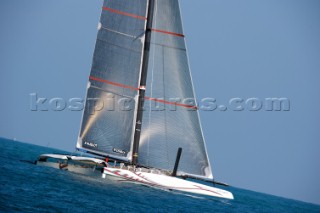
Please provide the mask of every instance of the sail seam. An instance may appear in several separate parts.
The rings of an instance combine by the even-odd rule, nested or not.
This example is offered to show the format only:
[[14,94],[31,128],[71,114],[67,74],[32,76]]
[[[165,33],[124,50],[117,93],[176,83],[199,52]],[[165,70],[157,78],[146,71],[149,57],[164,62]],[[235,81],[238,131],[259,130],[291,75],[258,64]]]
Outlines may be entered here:
[[181,48],[167,45],[157,43],[153,42],[150,43],[157,46],[162,46],[162,47],[174,49],[183,51],[187,51],[186,50],[185,48]]
[[[199,109],[197,108],[199,107],[195,106],[184,104],[179,103],[175,102],[166,101],[161,99],[154,98],[145,96],[145,100],[149,100],[152,101],[166,104],[171,105],[179,106],[192,109]],[[98,78],[91,76],[90,75],[89,79],[92,80],[99,82],[108,84],[120,87],[137,91],[140,88],[137,88],[130,86],[114,82]]]
[[156,102],[172,105],[179,106],[188,108],[193,109],[199,109],[197,108],[199,107],[190,105],[184,104],[182,104],[180,103],[167,101],[160,99],[149,97],[145,97],[146,100],[154,101]]
[[104,92],[120,96],[122,97],[134,99],[134,97],[118,93],[110,90],[105,90],[107,89],[100,88],[96,86],[90,86],[90,88],[96,89]]
[[155,29],[148,29],[154,32],[155,32],[171,35],[181,37],[185,37],[185,35],[173,32],[163,30]]
[[99,82],[108,84],[120,87],[129,89],[137,91],[140,89],[138,88],[137,88],[130,86],[114,82],[98,78],[91,76],[90,75],[89,79],[92,80]]
[[142,52],[133,49],[122,46],[112,43],[106,41],[102,39],[99,39],[98,37],[97,41],[100,41],[113,46],[121,48],[127,50],[137,53],[141,54],[140,53]]
[[102,7],[102,9],[110,12],[126,16],[134,18],[143,20],[147,20],[147,18],[145,17],[133,14],[121,11],[106,7]]

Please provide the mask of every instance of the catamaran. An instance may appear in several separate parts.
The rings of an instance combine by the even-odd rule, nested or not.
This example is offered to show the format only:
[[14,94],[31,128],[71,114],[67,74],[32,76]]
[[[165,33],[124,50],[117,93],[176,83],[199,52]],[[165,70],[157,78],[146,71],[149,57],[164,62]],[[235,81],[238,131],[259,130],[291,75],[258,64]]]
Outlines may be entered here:
[[100,21],[98,25],[98,32],[91,71],[87,87],[87,97],[78,140],[76,147],[78,151],[95,156],[94,158],[83,158],[74,156],[54,155],[40,155],[40,162],[46,162],[48,158],[61,158],[75,162],[85,162],[97,168],[103,178],[145,185],[153,187],[219,197],[233,200],[233,194],[225,190],[187,180],[194,179],[220,184],[214,181],[200,122],[189,65],[180,9],[179,0],[104,0]]

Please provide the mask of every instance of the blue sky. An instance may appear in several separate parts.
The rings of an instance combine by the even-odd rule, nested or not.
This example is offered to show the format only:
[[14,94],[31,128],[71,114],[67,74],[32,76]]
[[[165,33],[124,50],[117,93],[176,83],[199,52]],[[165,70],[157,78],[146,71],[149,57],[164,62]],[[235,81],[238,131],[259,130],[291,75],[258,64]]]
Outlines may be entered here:
[[[216,110],[212,112],[201,112],[202,125],[214,174],[217,180],[221,180],[239,187],[320,204],[320,165],[320,130],[319,96],[320,62],[320,2],[316,0],[276,0],[264,1],[246,0],[240,1],[202,0],[198,1],[182,0],[181,5],[192,73],[198,99],[209,97],[216,99],[218,104],[226,105],[231,98],[258,98],[262,100],[275,97],[285,97],[291,100],[291,111],[272,112],[263,110],[256,112],[245,110],[241,112]],[[30,112],[30,93],[37,93],[39,97],[55,98],[60,97],[67,99],[75,97],[84,97],[87,79],[89,74],[102,2],[98,0],[43,1],[39,0],[2,0],[0,4],[0,64],[1,76],[0,80],[1,116],[0,136],[40,145],[53,147],[70,151],[74,150],[80,125],[81,112],[72,112],[67,110],[62,112]]]

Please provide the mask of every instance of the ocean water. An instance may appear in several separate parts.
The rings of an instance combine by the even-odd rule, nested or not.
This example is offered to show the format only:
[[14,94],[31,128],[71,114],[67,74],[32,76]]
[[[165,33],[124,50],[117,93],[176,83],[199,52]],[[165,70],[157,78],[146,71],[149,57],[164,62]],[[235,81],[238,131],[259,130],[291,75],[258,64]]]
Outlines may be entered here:
[[61,151],[49,148],[22,143],[0,138],[0,169],[1,173],[0,178],[0,212],[203,212],[282,212],[320,212],[320,206],[241,189],[232,187],[226,188],[235,195],[235,200],[231,201],[202,196],[193,196],[185,194],[165,191],[128,183],[119,183],[110,181],[103,179],[97,179],[52,168],[33,165],[19,160],[28,160],[32,161],[36,160],[38,155],[45,153],[61,153]]

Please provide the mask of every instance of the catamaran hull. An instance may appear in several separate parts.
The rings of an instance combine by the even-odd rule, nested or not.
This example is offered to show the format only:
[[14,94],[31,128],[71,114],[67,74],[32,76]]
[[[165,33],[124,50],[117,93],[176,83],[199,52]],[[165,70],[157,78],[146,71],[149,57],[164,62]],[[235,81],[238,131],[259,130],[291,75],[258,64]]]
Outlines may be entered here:
[[121,169],[111,168],[105,167],[102,176],[104,178],[125,182],[131,182],[136,184],[140,184],[148,186],[153,187],[170,190],[180,191],[184,192],[197,194],[210,196],[228,199],[234,199],[233,195],[228,191],[213,187],[189,181],[174,177],[158,174],[149,173],[143,172],[137,172]]

